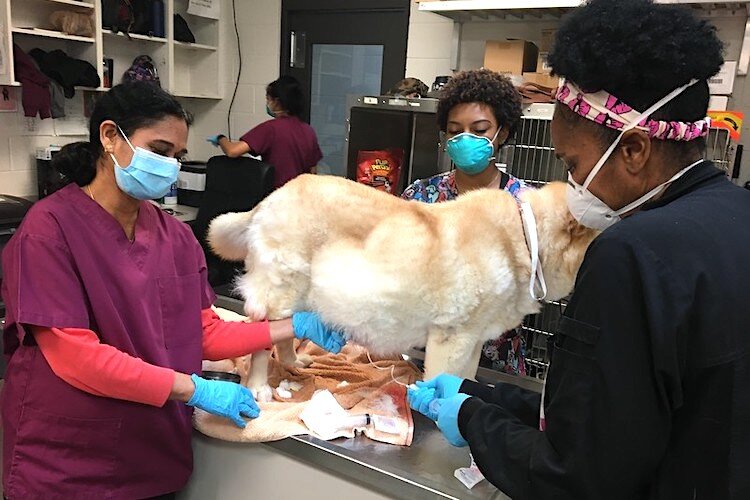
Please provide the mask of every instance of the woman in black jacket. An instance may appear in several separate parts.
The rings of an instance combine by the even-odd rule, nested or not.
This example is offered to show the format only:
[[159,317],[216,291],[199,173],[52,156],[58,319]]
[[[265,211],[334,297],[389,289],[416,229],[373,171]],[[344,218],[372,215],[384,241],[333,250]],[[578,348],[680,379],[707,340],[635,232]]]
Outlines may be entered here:
[[551,132],[557,153],[569,170],[569,209],[581,223],[604,231],[590,246],[578,276],[576,289],[556,333],[543,397],[504,383],[491,388],[444,374],[409,392],[412,406],[433,418],[451,444],[468,446],[485,477],[514,499],[583,498],[733,499],[750,498],[750,393],[745,386],[750,377],[750,321],[745,310],[750,302],[750,224],[750,193],[735,186],[704,157],[709,92],[707,81],[723,65],[722,48],[714,27],[682,7],[655,4],[650,0],[591,0],[568,16],[558,31],[549,63],[561,80]]

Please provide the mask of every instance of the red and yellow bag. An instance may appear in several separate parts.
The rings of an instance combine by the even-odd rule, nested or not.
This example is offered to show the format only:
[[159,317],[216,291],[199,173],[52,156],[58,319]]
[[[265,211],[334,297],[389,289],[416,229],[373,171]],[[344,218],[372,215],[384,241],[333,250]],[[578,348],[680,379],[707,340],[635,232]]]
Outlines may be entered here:
[[359,151],[357,159],[357,182],[365,184],[394,195],[398,195],[399,187],[400,172],[404,154],[403,149],[399,148],[394,148],[385,150]]

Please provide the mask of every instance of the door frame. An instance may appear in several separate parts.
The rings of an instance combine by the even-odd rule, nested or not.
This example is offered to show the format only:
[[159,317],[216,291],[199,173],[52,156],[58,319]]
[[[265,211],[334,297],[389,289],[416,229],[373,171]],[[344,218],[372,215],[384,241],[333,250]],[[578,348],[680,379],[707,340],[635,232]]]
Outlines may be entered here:
[[[289,27],[289,11],[305,11],[323,14],[327,12],[333,13],[404,12],[403,23],[399,26],[393,26],[393,30],[401,30],[405,41],[403,54],[404,70],[404,76],[406,72],[406,67],[409,23],[411,8],[411,0],[282,0],[281,30],[279,72],[280,76],[288,74],[291,48],[291,41],[288,35]],[[381,88],[381,93],[387,89]]]

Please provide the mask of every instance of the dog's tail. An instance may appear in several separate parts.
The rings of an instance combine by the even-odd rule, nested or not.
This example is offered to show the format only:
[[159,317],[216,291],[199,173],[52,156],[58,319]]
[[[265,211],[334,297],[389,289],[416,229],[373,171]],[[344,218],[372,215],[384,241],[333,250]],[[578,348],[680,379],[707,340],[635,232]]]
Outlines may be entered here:
[[247,236],[249,232],[254,210],[249,212],[233,213],[227,213],[214,218],[211,222],[207,234],[207,241],[215,254],[224,259],[232,261],[241,261],[246,258],[248,251],[248,240]]

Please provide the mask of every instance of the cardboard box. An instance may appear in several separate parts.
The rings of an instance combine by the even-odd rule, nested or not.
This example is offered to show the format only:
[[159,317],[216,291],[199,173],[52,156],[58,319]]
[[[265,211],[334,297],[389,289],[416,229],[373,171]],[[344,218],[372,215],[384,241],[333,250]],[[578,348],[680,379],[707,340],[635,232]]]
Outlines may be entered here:
[[709,79],[709,88],[711,95],[728,95],[732,93],[737,69],[737,61],[726,61],[717,75]]
[[552,88],[556,88],[559,84],[559,77],[554,77],[546,73],[540,73],[523,73],[523,79],[527,82],[534,83],[546,87]]
[[505,41],[487,41],[485,45],[484,67],[499,73],[507,73],[520,75],[525,72],[532,72],[536,70],[538,51],[536,45],[530,42],[522,40],[509,40]]
[[552,48],[554,41],[555,36],[557,29],[546,29],[542,30],[539,50],[542,52],[550,52]]
[[726,111],[728,107],[728,96],[710,96],[708,108],[709,111]]

